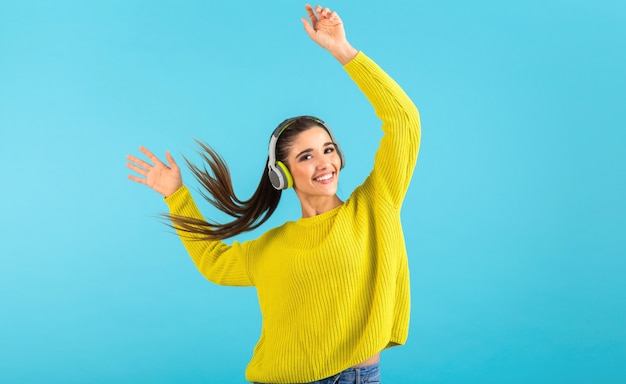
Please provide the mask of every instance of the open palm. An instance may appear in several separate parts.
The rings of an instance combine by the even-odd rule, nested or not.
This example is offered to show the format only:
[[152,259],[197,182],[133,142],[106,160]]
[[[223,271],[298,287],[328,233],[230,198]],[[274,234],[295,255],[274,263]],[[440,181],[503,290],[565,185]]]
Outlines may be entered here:
[[164,163],[145,147],[139,147],[140,151],[153,163],[151,164],[132,155],[127,156],[128,162],[126,163],[127,167],[134,171],[141,176],[128,175],[130,180],[146,185],[165,197],[168,197],[178,190],[182,185],[182,178],[180,169],[168,151],[166,156],[169,166]]

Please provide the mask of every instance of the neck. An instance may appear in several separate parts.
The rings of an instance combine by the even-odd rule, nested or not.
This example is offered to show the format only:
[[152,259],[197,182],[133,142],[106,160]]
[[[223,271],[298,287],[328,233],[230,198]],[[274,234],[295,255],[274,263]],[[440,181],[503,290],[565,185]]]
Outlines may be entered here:
[[327,196],[311,198],[304,199],[302,198],[299,199],[301,204],[302,212],[302,217],[307,218],[319,215],[327,212],[342,205],[343,201],[339,199],[337,195]]

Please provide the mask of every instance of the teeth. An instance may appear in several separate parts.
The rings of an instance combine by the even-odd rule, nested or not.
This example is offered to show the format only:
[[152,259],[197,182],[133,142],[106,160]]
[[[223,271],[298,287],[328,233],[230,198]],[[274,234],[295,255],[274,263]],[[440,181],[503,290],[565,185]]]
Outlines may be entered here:
[[315,179],[318,181],[322,181],[330,179],[332,176],[332,174],[328,174],[321,176]]

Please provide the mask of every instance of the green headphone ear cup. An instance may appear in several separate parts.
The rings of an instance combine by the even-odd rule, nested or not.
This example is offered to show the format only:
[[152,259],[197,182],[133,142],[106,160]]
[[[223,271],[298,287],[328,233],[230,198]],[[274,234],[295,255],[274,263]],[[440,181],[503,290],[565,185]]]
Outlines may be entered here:
[[288,169],[282,162],[278,161],[276,161],[276,165],[277,167],[281,172],[284,179],[285,185],[283,189],[288,189],[292,187],[293,185],[293,179]]

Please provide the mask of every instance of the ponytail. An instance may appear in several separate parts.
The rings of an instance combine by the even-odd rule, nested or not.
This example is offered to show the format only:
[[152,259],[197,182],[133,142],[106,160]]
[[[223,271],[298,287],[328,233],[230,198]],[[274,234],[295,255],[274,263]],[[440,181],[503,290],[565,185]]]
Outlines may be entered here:
[[[265,165],[261,179],[254,194],[247,200],[241,200],[235,195],[229,170],[223,158],[205,143],[195,140],[201,148],[199,152],[205,165],[201,168],[197,166],[185,158],[188,166],[202,187],[201,194],[208,202],[219,210],[234,218],[231,222],[223,223],[218,223],[195,218],[176,215],[163,215],[172,222],[172,227],[189,234],[199,235],[198,240],[222,240],[255,229],[268,220],[275,210],[280,200],[281,192],[272,187],[270,180],[267,174],[267,169]],[[206,165],[211,169],[207,171]]]

